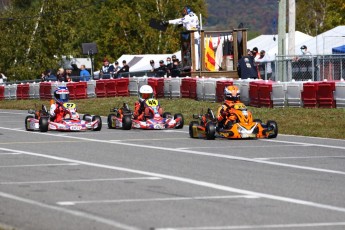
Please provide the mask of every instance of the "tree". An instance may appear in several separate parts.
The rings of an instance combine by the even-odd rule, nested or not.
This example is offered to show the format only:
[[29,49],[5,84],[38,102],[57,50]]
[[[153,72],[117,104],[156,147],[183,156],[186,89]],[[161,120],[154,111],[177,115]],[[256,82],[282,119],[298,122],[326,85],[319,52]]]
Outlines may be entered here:
[[[182,30],[171,25],[165,33],[153,29],[148,26],[150,18],[165,19],[173,19],[181,16],[182,7],[179,0],[171,0],[167,1],[157,0],[149,0],[145,1],[137,0],[128,1],[112,0],[12,0],[9,8],[0,12],[0,31],[2,38],[0,42],[2,54],[0,58],[0,69],[6,73],[12,81],[37,78],[41,72],[48,68],[58,69],[63,55],[78,57],[82,56],[81,44],[93,42],[97,44],[99,52],[95,57],[96,69],[100,67],[104,56],[113,60],[124,54],[172,53],[180,49],[179,34]],[[186,0],[185,4],[192,7],[195,12],[206,15],[206,5],[204,0]]]

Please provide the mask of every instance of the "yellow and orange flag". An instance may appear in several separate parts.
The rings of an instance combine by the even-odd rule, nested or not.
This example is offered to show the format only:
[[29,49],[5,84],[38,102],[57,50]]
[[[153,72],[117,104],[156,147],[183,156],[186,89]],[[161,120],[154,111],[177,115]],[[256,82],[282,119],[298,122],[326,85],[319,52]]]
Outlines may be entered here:
[[206,36],[205,43],[205,66],[207,70],[211,71],[215,71],[215,54],[212,41],[212,37],[207,38]]

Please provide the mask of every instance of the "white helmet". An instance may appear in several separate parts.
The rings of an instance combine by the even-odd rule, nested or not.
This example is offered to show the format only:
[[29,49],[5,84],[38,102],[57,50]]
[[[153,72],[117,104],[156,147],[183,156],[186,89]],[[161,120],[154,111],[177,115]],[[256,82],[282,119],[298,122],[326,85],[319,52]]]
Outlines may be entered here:
[[153,98],[153,90],[151,86],[149,85],[144,85],[140,87],[139,93],[139,97],[140,99],[144,99]]

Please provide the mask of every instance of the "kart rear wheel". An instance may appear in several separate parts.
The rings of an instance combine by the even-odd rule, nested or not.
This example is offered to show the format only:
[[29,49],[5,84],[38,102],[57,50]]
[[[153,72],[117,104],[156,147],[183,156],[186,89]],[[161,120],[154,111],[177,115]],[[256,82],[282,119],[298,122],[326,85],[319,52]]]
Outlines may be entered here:
[[115,127],[112,126],[113,122],[114,118],[115,120],[116,115],[114,114],[109,114],[107,120],[109,130],[110,129],[117,128]]
[[132,120],[131,115],[124,115],[122,119],[122,129],[125,130],[130,130],[132,126]]
[[46,132],[48,131],[48,127],[49,123],[48,117],[41,117],[39,120],[39,128],[40,132]]
[[174,119],[176,120],[177,118],[181,118],[180,122],[181,123],[174,128],[178,129],[182,129],[184,125],[184,118],[182,114],[178,113],[174,115]]
[[34,118],[34,116],[28,115],[27,117],[26,115],[25,122],[25,130],[28,131],[32,131],[34,130],[29,128],[30,126],[28,119]]
[[207,140],[214,140],[215,138],[215,134],[216,130],[215,126],[213,122],[208,122],[206,125],[206,136]]
[[164,112],[162,116],[163,118],[167,118],[172,115],[171,114],[170,112]]
[[102,127],[102,120],[100,116],[96,115],[92,117],[92,121],[96,121],[97,120],[98,121],[98,125],[97,128],[94,128],[93,131],[100,131]]
[[195,138],[193,134],[193,126],[198,126],[199,124],[199,122],[197,121],[191,121],[189,124],[189,134],[191,138]]
[[273,129],[273,133],[270,133],[268,136],[268,138],[276,138],[278,134],[278,126],[276,122],[272,120],[268,120],[267,123],[267,128],[269,129]]

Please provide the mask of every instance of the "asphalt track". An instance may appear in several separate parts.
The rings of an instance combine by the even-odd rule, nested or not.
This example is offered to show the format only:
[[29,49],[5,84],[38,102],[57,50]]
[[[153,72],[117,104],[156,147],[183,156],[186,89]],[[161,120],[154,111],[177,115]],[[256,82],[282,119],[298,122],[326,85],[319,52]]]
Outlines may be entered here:
[[15,229],[36,230],[84,230],[95,229],[99,230],[114,229],[132,230],[136,229],[183,230],[228,229],[345,229],[345,141],[341,140],[283,135],[278,135],[277,139],[261,140],[229,140],[219,139],[212,141],[189,138],[187,125],[181,130],[116,130],[107,128],[105,117],[101,132],[51,132],[45,133],[24,131],[25,111],[0,110],[0,226],[10,226]]

